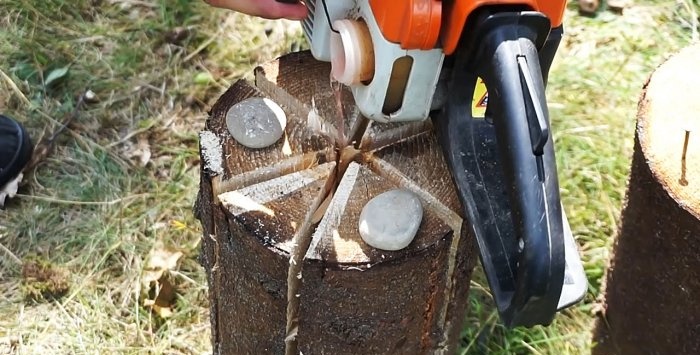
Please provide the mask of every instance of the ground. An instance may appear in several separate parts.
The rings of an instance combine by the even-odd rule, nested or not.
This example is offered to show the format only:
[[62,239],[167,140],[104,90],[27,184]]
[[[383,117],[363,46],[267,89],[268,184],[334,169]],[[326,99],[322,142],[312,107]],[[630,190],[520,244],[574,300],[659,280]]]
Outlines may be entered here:
[[[62,0],[0,0],[0,111],[21,120],[49,152],[27,175],[19,195],[0,212],[0,352],[43,353],[144,353],[197,354],[211,352],[206,280],[198,259],[201,228],[191,209],[198,187],[199,160],[197,135],[213,102],[235,79],[251,76],[254,65],[305,45],[296,25],[284,22],[267,22],[208,8],[202,1]],[[637,100],[647,76],[668,56],[698,38],[698,2],[693,0],[671,1],[637,1],[621,15],[603,11],[594,17],[580,17],[572,1],[566,15],[566,35],[551,72],[548,96],[557,150],[563,202],[582,253],[591,288],[583,303],[562,313],[551,327],[507,331],[500,325],[482,276],[475,277],[463,342],[464,354],[585,354],[591,346],[591,329],[624,195],[631,154]],[[61,122],[69,122],[61,132]]]

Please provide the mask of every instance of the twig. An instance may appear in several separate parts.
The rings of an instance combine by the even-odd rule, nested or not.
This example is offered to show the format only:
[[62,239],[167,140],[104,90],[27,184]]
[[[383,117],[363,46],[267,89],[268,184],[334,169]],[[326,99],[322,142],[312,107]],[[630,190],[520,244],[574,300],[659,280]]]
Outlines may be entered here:
[[13,253],[6,247],[1,243],[0,244],[0,250],[1,250],[11,259],[18,265],[21,266],[23,265],[22,261]]
[[222,28],[220,28],[215,35],[214,35],[210,37],[191,53],[184,58],[182,62],[185,63],[189,61],[205,49],[212,43],[216,40],[219,35],[223,32]]
[[200,285],[200,284],[191,278],[184,274],[178,271],[174,270],[169,270],[168,272],[172,273],[174,276],[179,277],[180,277],[189,283],[193,285]]
[[697,15],[696,9],[692,2],[688,3],[688,1],[682,1],[685,8],[690,14],[690,22],[685,21],[691,29],[691,42],[697,42],[699,38],[698,33],[698,25],[699,19]]
[[109,201],[83,201],[67,200],[46,196],[19,194],[15,196],[19,197],[53,203],[62,204],[76,205],[99,206],[110,206],[135,199],[141,197],[147,196],[149,194],[143,193],[129,196]]
[[14,82],[1,68],[0,70],[0,74],[3,78],[8,84],[16,95],[20,97],[20,98],[27,106],[31,107],[31,103]]
[[24,169],[25,172],[28,172],[34,168],[49,155],[58,137],[66,128],[79,114],[79,112],[84,103],[84,92],[80,97],[73,111],[64,118],[58,128],[48,136],[42,138],[40,142],[35,147],[33,155],[31,160]]
[[534,354],[539,355],[543,354],[542,353],[538,351],[532,346],[523,340],[521,340],[520,343]]
[[686,128],[685,131],[683,149],[681,159],[681,176],[678,182],[683,186],[688,186],[688,181],[686,176],[687,172],[686,160],[690,135],[691,131]]
[[135,136],[140,134],[146,132],[154,126],[154,122],[148,125],[148,126],[134,130],[130,132],[121,139],[115,142],[113,142],[104,146],[104,148],[109,149],[122,144],[126,142]]
[[343,107],[342,96],[342,84],[334,79],[331,73],[330,82],[330,86],[333,92],[336,106],[337,120],[338,142],[335,143],[339,146],[337,148],[342,150],[349,142],[346,141],[345,132],[345,115]]
[[122,242],[121,240],[114,244],[104,253],[102,257],[95,265],[90,273],[83,278],[78,288],[73,291],[67,298],[62,301],[62,304],[65,306],[77,296],[86,286],[88,282],[96,273],[110,255],[121,246]]

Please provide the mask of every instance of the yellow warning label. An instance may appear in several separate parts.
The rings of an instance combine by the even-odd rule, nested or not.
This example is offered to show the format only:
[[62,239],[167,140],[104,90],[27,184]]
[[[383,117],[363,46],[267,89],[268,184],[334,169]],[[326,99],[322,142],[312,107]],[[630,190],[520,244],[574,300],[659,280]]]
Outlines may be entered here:
[[486,86],[484,82],[481,78],[478,78],[476,83],[472,101],[472,117],[477,118],[484,118],[488,102],[488,94]]

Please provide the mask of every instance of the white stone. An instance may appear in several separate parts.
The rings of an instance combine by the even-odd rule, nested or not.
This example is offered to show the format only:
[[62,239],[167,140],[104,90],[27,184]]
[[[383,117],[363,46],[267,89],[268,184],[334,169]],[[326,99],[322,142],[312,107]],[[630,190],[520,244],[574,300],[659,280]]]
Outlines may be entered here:
[[256,97],[247,99],[240,102],[231,107],[227,113],[226,118],[227,128],[235,140],[246,147],[255,149],[268,147],[276,142],[283,136],[287,121],[285,113],[279,105],[269,99]]
[[413,240],[420,226],[423,215],[423,209],[419,198],[412,192],[402,189],[395,189],[383,193],[370,200],[364,207],[360,215],[359,224],[359,231],[363,240],[372,247],[383,250],[394,251],[407,247]]

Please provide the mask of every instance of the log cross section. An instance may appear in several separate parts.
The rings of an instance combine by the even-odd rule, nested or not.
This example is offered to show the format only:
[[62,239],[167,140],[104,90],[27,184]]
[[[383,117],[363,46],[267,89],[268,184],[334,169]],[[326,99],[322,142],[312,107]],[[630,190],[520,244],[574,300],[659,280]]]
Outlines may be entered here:
[[[407,354],[447,354],[455,351],[466,309],[466,298],[476,254],[470,227],[463,228],[460,205],[429,120],[410,124],[379,124],[366,120],[357,110],[350,91],[331,82],[329,65],[314,60],[307,51],[287,55],[255,69],[255,84],[238,80],[213,106],[205,130],[200,134],[201,184],[195,212],[203,224],[202,263],[208,273],[213,343],[216,354]],[[420,197],[425,212],[416,238],[406,249],[392,252],[377,250],[364,243],[358,231],[360,211],[371,198],[394,188],[408,189]],[[237,143],[227,131],[225,117],[229,108],[250,97],[266,97],[281,105],[288,118],[284,138],[266,149],[249,149]]]

